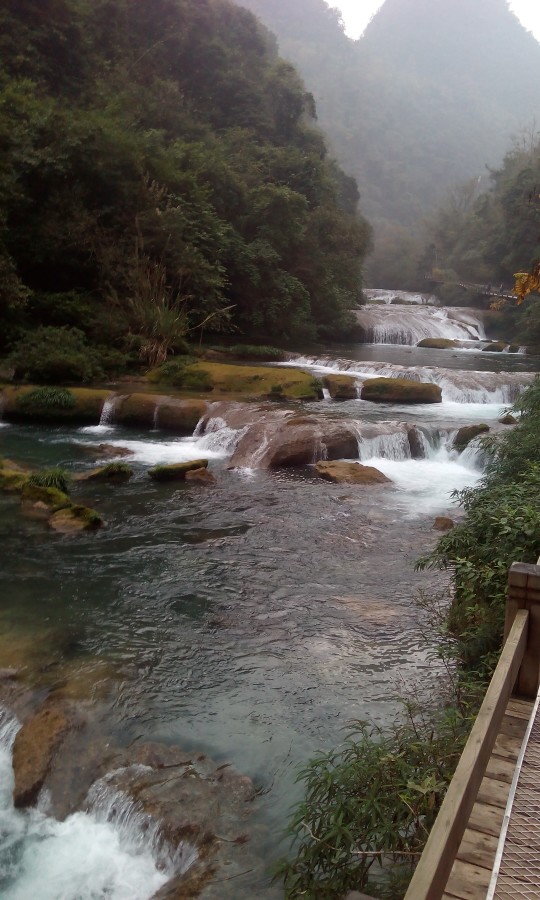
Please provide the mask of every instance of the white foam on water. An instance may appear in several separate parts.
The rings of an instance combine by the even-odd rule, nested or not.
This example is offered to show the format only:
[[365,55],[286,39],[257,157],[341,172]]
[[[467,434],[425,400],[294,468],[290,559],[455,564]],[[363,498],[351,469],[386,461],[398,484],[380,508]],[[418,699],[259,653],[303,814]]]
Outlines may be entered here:
[[219,436],[215,434],[213,441],[203,438],[183,438],[167,441],[121,440],[110,441],[111,445],[126,448],[132,451],[131,461],[149,465],[171,464],[191,461],[202,458],[211,459],[219,459],[228,457],[229,452],[220,445]]
[[12,795],[14,778],[11,763],[11,751],[19,724],[15,718],[0,709],[0,895],[3,900],[128,900],[148,900],[174,875],[187,870],[195,858],[195,851],[182,845],[179,853],[166,855],[162,842],[158,848],[157,826],[150,826],[147,816],[137,810],[133,801],[123,794],[107,786],[106,779],[94,786],[88,797],[90,811],[73,813],[61,823],[35,808],[23,812],[13,808]]
[[374,466],[392,481],[395,489],[391,495],[383,498],[385,504],[401,510],[405,518],[414,518],[450,510],[453,505],[450,495],[452,491],[474,486],[481,477],[481,471],[473,466],[472,459],[466,462],[454,452],[442,447],[434,452],[429,459],[417,460],[395,460],[378,457],[362,460],[363,464]]
[[98,435],[110,433],[114,431],[115,427],[112,425],[101,425],[99,424],[94,426],[85,426],[78,429],[80,433],[94,434]]

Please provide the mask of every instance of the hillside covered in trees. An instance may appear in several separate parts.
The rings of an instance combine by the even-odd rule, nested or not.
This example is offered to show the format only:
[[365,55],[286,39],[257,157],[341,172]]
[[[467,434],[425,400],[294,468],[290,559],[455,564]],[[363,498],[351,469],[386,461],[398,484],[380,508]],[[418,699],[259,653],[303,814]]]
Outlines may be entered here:
[[368,26],[363,37],[355,43],[345,36],[337,14],[324,0],[241,0],[242,4],[255,12],[278,35],[280,51],[298,67],[316,100],[320,123],[329,137],[341,165],[358,180],[363,209],[375,226],[375,253],[369,265],[370,284],[401,288],[415,279],[417,252],[416,240],[421,233],[423,220],[444,197],[450,187],[469,178],[489,177],[485,166],[498,166],[510,144],[511,136],[530,124],[537,112],[537,86],[540,81],[540,44],[524,29],[503,0],[387,0]]
[[45,340],[73,341],[77,353],[87,341],[101,348],[105,368],[121,364],[121,353],[136,354],[146,336],[166,331],[178,339],[204,323],[207,330],[233,326],[237,335],[291,340],[342,334],[361,291],[361,262],[370,241],[369,225],[357,215],[357,186],[328,157],[323,138],[314,126],[314,103],[292,66],[278,57],[274,38],[246,11],[223,0],[65,0],[5,0],[0,13],[0,349],[4,355],[35,327],[78,329],[44,333]]

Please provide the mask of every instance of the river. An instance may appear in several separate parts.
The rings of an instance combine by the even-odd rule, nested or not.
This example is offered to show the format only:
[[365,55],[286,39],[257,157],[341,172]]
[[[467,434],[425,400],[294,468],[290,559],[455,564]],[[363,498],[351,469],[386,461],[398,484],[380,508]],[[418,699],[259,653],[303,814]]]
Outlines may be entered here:
[[[434,516],[453,513],[450,491],[476,483],[481,475],[482,454],[473,446],[459,456],[451,447],[452,434],[462,425],[481,422],[496,427],[501,413],[540,367],[540,360],[521,354],[483,353],[470,344],[475,328],[478,348],[485,334],[478,313],[457,311],[459,321],[439,314],[446,333],[466,342],[462,348],[436,352],[409,345],[398,321],[400,345],[384,317],[383,343],[340,347],[292,361],[320,375],[333,370],[358,378],[391,373],[441,384],[442,404],[398,407],[353,400],[338,404],[328,399],[302,407],[311,416],[348,419],[359,431],[359,458],[381,469],[394,483],[374,490],[326,483],[309,466],[293,469],[226,468],[241,433],[220,417],[190,438],[120,429],[112,420],[90,428],[41,428],[3,423],[0,433],[1,454],[36,467],[61,465],[75,473],[96,464],[87,449],[103,441],[130,449],[136,477],[122,488],[91,487],[91,501],[108,523],[101,532],[69,538],[49,533],[42,522],[20,518],[15,502],[0,494],[2,667],[9,667],[24,651],[27,671],[47,690],[64,683],[91,684],[97,666],[106,671],[106,689],[92,695],[92,735],[128,748],[149,740],[207,754],[219,764],[229,762],[260,788],[250,821],[250,867],[235,882],[234,897],[282,897],[281,889],[270,884],[269,866],[286,848],[281,836],[290,808],[302,795],[295,771],[317,751],[337,745],[351,720],[368,718],[384,725],[397,713],[397,695],[413,682],[433,675],[421,614],[413,599],[417,589],[436,591],[442,586],[435,573],[414,573],[414,559],[435,543]],[[0,893],[4,900],[86,900],[150,898],[175,868],[157,859],[154,845],[135,813],[128,810],[122,827],[103,801],[88,800],[84,809],[57,823],[43,798],[37,811],[17,812],[11,802],[11,747],[18,723],[6,713],[0,729]],[[151,464],[206,457],[218,483],[208,488],[155,484],[144,475]],[[425,459],[412,459],[402,423],[417,424],[425,445]],[[378,304],[361,313],[376,320],[379,308],[397,313],[405,307]],[[439,312],[417,301],[415,322]],[[217,885],[205,887],[202,897],[226,896]]]

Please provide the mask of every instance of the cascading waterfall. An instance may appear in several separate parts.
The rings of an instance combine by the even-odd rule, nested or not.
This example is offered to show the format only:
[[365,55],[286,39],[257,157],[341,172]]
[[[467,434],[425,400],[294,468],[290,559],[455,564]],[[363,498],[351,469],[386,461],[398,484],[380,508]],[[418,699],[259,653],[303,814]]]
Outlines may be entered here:
[[451,308],[420,306],[367,305],[355,311],[356,318],[365,333],[365,341],[369,343],[394,344],[413,346],[423,339],[430,338],[442,338],[454,340],[480,340],[485,338],[485,332],[481,316],[477,311],[460,308]]
[[534,373],[477,371],[464,371],[456,369],[447,369],[424,366],[408,367],[390,363],[364,362],[326,356],[316,357],[300,356],[285,363],[277,364],[283,366],[294,365],[308,369],[321,374],[325,373],[346,374],[361,381],[376,377],[399,378],[421,382],[431,382],[439,385],[442,389],[442,400],[464,404],[471,403],[510,405],[514,402],[535,377]]
[[106,399],[102,409],[99,423],[99,427],[103,428],[111,426],[113,422],[115,406],[117,399],[116,394],[111,397]]
[[369,302],[376,304],[391,304],[397,301],[400,304],[404,303],[408,304],[429,305],[438,306],[438,300],[434,295],[428,294],[422,294],[398,290],[374,289],[365,289],[364,293]]
[[147,900],[171,878],[186,871],[197,858],[196,850],[183,844],[175,852],[163,838],[158,825],[140,809],[136,802],[110,784],[115,772],[97,782],[90,790],[87,799],[87,812],[73,813],[60,823],[38,808],[21,811],[14,809],[12,800],[13,776],[11,757],[14,740],[20,725],[16,718],[4,709],[0,709],[0,892],[3,900],[26,900],[34,896],[44,900],[96,900],[107,896],[118,900]]

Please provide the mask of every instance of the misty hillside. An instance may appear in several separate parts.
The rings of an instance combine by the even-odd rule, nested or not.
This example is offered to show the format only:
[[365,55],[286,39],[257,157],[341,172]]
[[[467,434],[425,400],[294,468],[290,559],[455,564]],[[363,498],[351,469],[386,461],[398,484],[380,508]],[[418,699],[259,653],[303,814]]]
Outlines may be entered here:
[[296,63],[316,99],[321,127],[327,132],[342,166],[358,179],[363,209],[376,225],[376,253],[371,268],[372,282],[402,277],[414,250],[411,234],[419,231],[423,219],[456,183],[477,175],[487,175],[485,167],[500,164],[513,135],[531,123],[537,112],[540,77],[540,44],[524,29],[502,0],[387,0],[358,43],[346,39],[337,15],[321,0],[241,0],[277,34],[282,53]]

